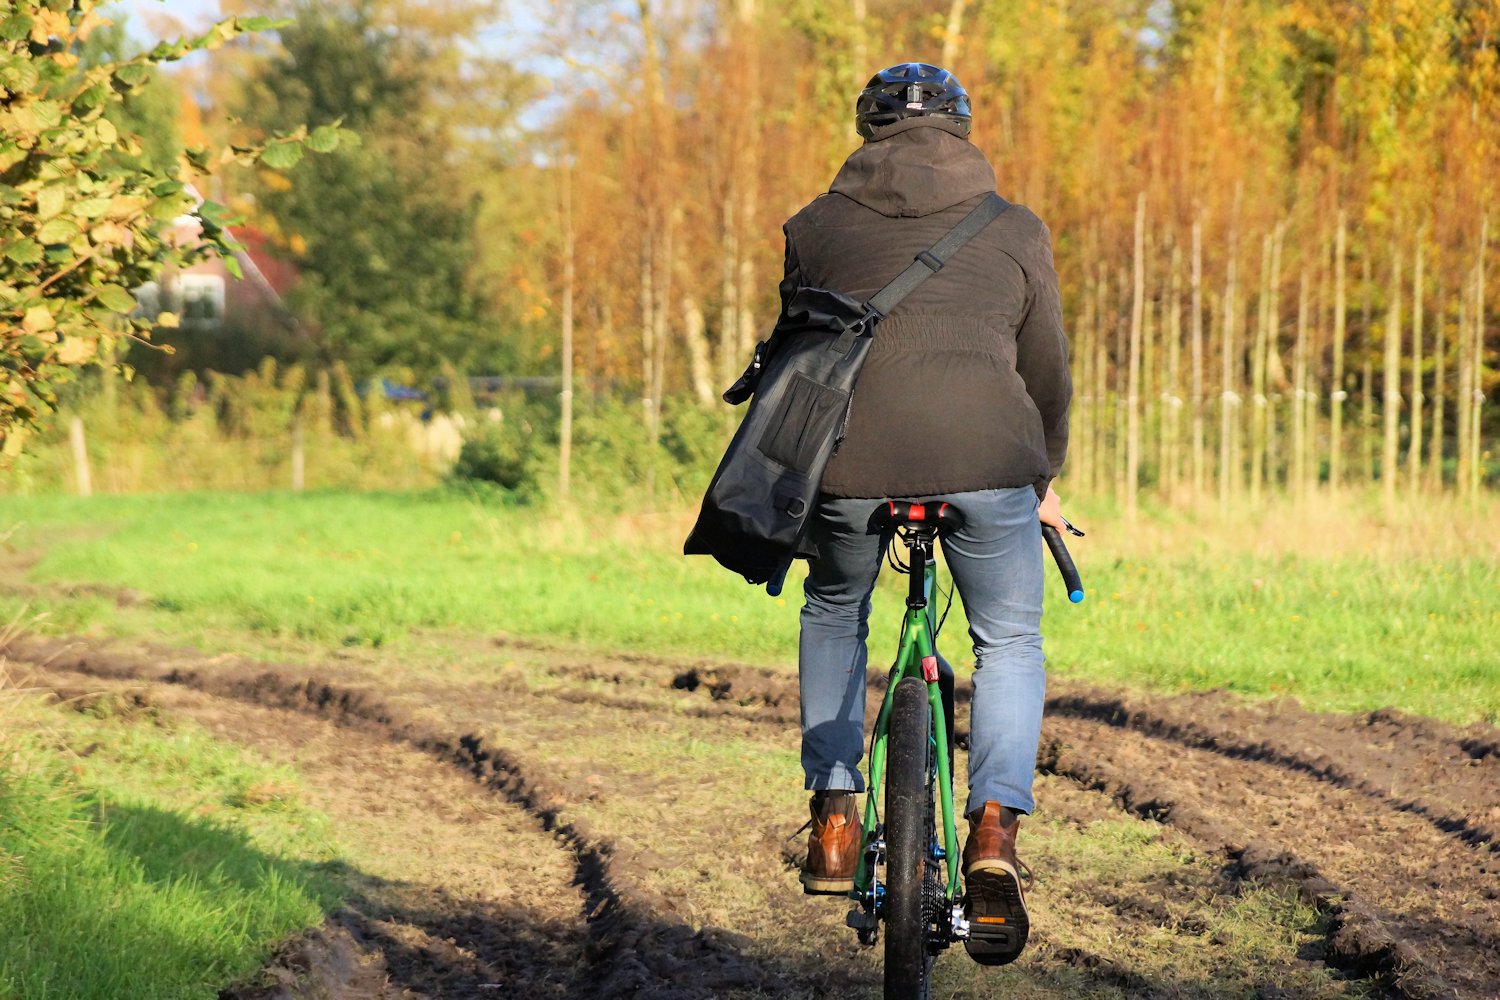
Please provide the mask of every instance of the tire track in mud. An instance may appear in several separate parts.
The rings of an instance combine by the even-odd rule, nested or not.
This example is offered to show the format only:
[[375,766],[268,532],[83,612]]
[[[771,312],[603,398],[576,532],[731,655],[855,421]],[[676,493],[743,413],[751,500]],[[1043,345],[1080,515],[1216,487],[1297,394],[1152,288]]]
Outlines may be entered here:
[[[1352,716],[1314,715],[1289,702],[1274,704],[1275,727],[1266,726],[1266,709],[1247,711],[1220,694],[1195,695],[1143,705],[1106,693],[1084,690],[1048,699],[1048,714],[1097,721],[1187,747],[1241,760],[1273,764],[1356,792],[1395,810],[1418,815],[1439,830],[1472,845],[1500,851],[1500,804],[1494,797],[1500,786],[1500,756],[1489,743],[1436,721],[1387,710]],[[1347,750],[1358,746],[1369,751],[1351,760],[1334,758],[1327,747]],[[1426,778],[1439,773],[1445,777],[1441,784],[1421,779],[1417,788],[1410,787],[1414,774]],[[1206,717],[1215,720],[1212,728],[1200,721]],[[1401,782],[1409,783],[1401,792],[1394,791]]]
[[[1172,825],[1225,858],[1227,877],[1285,885],[1327,916],[1322,962],[1411,998],[1459,997],[1490,1000],[1500,996],[1500,870],[1494,820],[1500,817],[1500,743],[1482,726],[1463,731],[1443,723],[1390,710],[1354,715],[1314,714],[1292,703],[1253,705],[1218,692],[1153,700],[1148,706],[1062,682],[1047,704],[1050,739],[1038,756],[1041,769],[1105,794],[1135,816]],[[736,680],[748,676],[759,689],[772,679],[754,667],[699,667],[672,680],[677,689],[705,689],[715,702],[736,702]],[[795,679],[782,676],[780,696],[755,695],[768,719],[783,721],[788,694],[795,706]],[[1132,737],[1140,743],[1131,755],[1133,774],[1109,763]],[[644,699],[591,695],[588,699],[623,708],[652,705]],[[869,712],[875,711],[886,680],[872,671]],[[1248,806],[1268,824],[1265,832],[1243,821]],[[1059,948],[1058,958],[1097,972],[1099,961],[1073,961]],[[1191,755],[1196,765],[1184,776],[1175,761]],[[592,679],[642,685],[642,679],[599,676]],[[1267,788],[1249,797],[1235,788]]]
[[[1500,872],[1482,820],[1462,811],[1486,792],[1496,739],[1486,731],[1457,732],[1427,720],[1381,712],[1365,716],[1296,716],[1296,725],[1278,727],[1277,712],[1220,695],[1158,699],[1144,707],[1055,680],[1041,762],[1045,771],[1105,795],[1130,814],[1171,825],[1226,860],[1223,884],[1195,890],[1234,895],[1236,881],[1246,879],[1288,886],[1326,913],[1326,939],[1317,960],[1407,997],[1500,997],[1500,943],[1485,922],[1496,895],[1463,913],[1462,881],[1479,897]],[[94,673],[122,669],[129,675],[190,686],[236,700],[310,713],[406,743],[461,769],[563,835],[578,859],[578,878],[589,898],[588,961],[601,985],[591,995],[709,996],[740,988],[778,993],[807,987],[801,975],[742,955],[749,943],[712,929],[696,933],[669,915],[669,902],[617,877],[614,846],[578,820],[563,823],[554,789],[537,783],[525,760],[486,744],[472,733],[452,735],[418,723],[358,687],[303,681],[247,661],[164,650],[159,658],[79,651],[65,655],[93,663]],[[568,681],[586,681],[593,690],[538,689],[527,696],[589,703],[624,712],[672,710],[691,716],[781,727],[796,720],[796,679],[789,674],[732,664],[676,663],[650,657],[584,662],[560,652],[544,669]],[[1402,738],[1481,776],[1478,781],[1423,796],[1387,794],[1379,785],[1382,747]],[[1136,971],[1040,936],[1036,956],[1070,966],[1099,983],[1132,993],[1156,994]],[[1112,898],[1104,890],[1097,901],[1123,917],[1196,938],[1203,928],[1178,922],[1171,911],[1142,912],[1139,896]],[[702,967],[704,955],[724,973],[711,987],[683,966]],[[1437,892],[1448,911],[1422,903],[1430,873],[1441,868]],[[32,663],[67,645],[51,642],[23,654]],[[432,682],[431,693],[452,703],[460,687]],[[885,677],[872,672],[870,712],[877,708]],[[1435,818],[1461,814],[1467,827],[1445,831]],[[1412,917],[1399,890],[1406,886],[1422,914]],[[1414,842],[1428,870],[1401,855]],[[185,664],[174,673],[153,669],[158,659]],[[420,683],[402,686],[403,697],[428,693]],[[674,958],[648,964],[641,955],[673,952]],[[1342,824],[1354,832],[1340,840],[1327,837]],[[1329,745],[1320,763],[1315,736]]]
[[1500,943],[1494,931],[1500,908],[1482,892],[1500,870],[1489,850],[1471,847],[1437,831],[1420,818],[1392,808],[1372,810],[1369,801],[1353,790],[1332,788],[1307,775],[1266,762],[1247,762],[1173,744],[1090,720],[1049,718],[1040,768],[1105,793],[1133,814],[1175,826],[1229,858],[1231,876],[1284,883],[1331,916],[1324,961],[1351,974],[1372,978],[1412,998],[1460,997],[1493,1000],[1500,988]]
[[[583,957],[588,975],[578,975],[579,990],[567,995],[587,998],[648,997],[658,1000],[700,1000],[743,989],[770,996],[804,992],[793,985],[797,976],[748,954],[751,941],[729,930],[709,926],[697,931],[674,915],[669,902],[648,889],[618,877],[612,870],[615,845],[578,819],[564,821],[559,813],[562,797],[535,776],[512,752],[488,745],[476,733],[446,734],[415,720],[366,692],[313,679],[295,680],[257,664],[214,662],[210,669],[177,666],[164,671],[153,665],[156,657],[89,648],[76,641],[21,638],[0,648],[0,654],[49,671],[66,671],[104,680],[178,686],[219,698],[318,717],[416,750],[466,773],[490,793],[524,810],[544,832],[551,835],[574,859],[574,881],[585,898],[582,916],[586,923]],[[337,939],[342,931],[389,948],[404,946],[356,911],[340,914],[329,934]],[[451,913],[428,915],[433,931],[422,947],[443,959],[443,931],[454,923]],[[431,962],[433,954],[416,957]]]

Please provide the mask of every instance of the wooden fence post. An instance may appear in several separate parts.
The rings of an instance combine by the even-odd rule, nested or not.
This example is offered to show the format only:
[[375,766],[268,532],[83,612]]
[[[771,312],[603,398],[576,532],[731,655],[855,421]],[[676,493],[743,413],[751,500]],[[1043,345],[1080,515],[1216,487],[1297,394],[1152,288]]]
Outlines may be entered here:
[[302,422],[300,416],[294,417],[292,425],[291,480],[291,487],[294,492],[302,492],[305,488],[305,443]]
[[91,474],[87,452],[84,425],[81,417],[73,416],[70,426],[70,438],[74,462],[77,492],[80,497],[88,497],[92,496]]

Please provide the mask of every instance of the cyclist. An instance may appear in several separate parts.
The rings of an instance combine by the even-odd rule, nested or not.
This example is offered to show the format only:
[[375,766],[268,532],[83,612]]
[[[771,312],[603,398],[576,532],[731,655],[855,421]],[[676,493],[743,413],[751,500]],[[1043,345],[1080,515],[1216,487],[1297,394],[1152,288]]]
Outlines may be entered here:
[[[1014,205],[880,324],[852,400],[845,439],[826,470],[810,536],[817,549],[806,579],[799,648],[803,766],[811,800],[812,830],[802,883],[809,894],[850,891],[861,839],[855,795],[865,789],[858,766],[863,753],[867,620],[882,556],[880,539],[868,533],[867,520],[880,499],[946,500],[961,509],[966,525],[942,544],[967,615],[976,661],[972,695],[967,839],[962,856],[972,934],[965,947],[976,961],[996,966],[1016,959],[1024,946],[1028,920],[1015,844],[1020,818],[1033,810],[1032,781],[1046,686],[1040,630],[1043,570],[1039,521],[1062,527],[1060,501],[1049,485],[1065,459],[1071,382],[1049,231],[1032,211]],[[970,141],[970,98],[951,73],[931,65],[907,63],[877,72],[856,100],[856,126],[865,143],[848,157],[828,190],[787,221],[783,309],[799,285],[828,288],[866,299],[997,188],[994,170]],[[1015,932],[988,940],[983,930],[1002,921]],[[941,663],[944,684],[951,690],[952,668]]]

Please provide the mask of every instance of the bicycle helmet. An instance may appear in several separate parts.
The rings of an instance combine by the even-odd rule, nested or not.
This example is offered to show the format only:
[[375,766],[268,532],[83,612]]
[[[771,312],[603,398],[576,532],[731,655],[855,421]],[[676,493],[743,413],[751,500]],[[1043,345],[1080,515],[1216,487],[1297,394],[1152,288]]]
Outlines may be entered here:
[[874,75],[856,101],[856,128],[862,137],[869,139],[877,128],[909,117],[920,116],[942,117],[961,123],[963,136],[967,137],[971,120],[970,102],[967,93],[953,74],[941,68],[926,63],[905,63],[886,68]]

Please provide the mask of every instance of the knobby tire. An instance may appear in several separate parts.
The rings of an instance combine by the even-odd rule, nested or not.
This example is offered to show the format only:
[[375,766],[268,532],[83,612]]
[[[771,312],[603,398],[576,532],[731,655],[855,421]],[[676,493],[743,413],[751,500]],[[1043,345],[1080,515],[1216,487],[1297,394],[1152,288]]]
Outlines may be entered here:
[[898,683],[890,719],[886,769],[886,838],[887,876],[883,910],[885,922],[885,1000],[928,1000],[933,956],[928,946],[928,926],[924,911],[924,879],[934,827],[931,791],[931,713],[926,684],[915,678],[907,678]]

